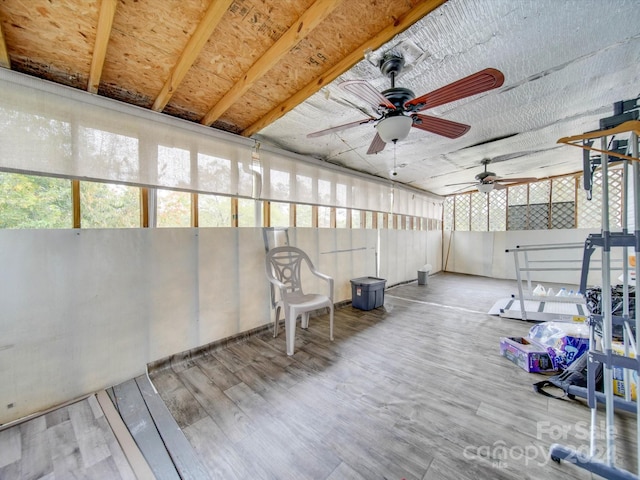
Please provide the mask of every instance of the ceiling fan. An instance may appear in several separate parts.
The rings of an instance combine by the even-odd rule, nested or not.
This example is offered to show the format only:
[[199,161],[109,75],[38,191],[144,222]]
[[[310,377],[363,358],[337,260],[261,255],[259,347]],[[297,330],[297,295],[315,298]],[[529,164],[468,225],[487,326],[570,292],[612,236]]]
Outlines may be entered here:
[[374,122],[377,132],[366,154],[373,154],[381,152],[387,143],[394,143],[407,137],[412,127],[453,139],[462,136],[470,129],[469,125],[418,113],[423,110],[435,107],[500,87],[504,81],[504,76],[499,70],[488,68],[416,98],[410,89],[395,86],[395,80],[404,65],[404,57],[400,54],[392,51],[386,53],[379,62],[380,71],[391,80],[391,88],[379,92],[364,80],[352,80],[341,83],[339,87],[367,102],[379,116],[376,118],[372,116],[353,122],[309,134],[306,137],[317,137]]
[[[468,185],[461,190],[464,190],[473,185],[482,193],[488,193],[495,189],[497,190],[507,188],[512,183],[518,183],[534,181],[538,179],[534,177],[508,178],[503,178],[499,177],[493,172],[487,171],[487,165],[493,160],[486,158],[481,161],[481,164],[484,165],[484,171],[475,176],[476,181],[451,184],[444,186]],[[514,158],[514,155],[505,155],[502,160],[509,158]]]

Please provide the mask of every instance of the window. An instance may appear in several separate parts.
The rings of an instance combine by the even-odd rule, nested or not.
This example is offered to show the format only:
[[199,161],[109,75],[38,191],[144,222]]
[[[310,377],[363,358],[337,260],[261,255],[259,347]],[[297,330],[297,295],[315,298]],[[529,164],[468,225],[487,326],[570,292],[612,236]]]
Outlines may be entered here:
[[238,201],[238,227],[256,227],[256,207],[257,201],[250,199],[239,198]]
[[276,202],[270,202],[271,227],[290,227],[290,204],[286,203]]
[[361,228],[361,213],[363,213],[359,210],[351,210],[351,222],[352,220],[351,228]]
[[200,227],[231,227],[231,201],[229,197],[218,196],[214,195],[198,194],[198,222]]
[[157,227],[191,227],[191,194],[186,192],[181,192],[166,190],[157,190]]
[[88,182],[82,181],[80,185],[81,228],[133,228],[140,227],[140,189],[136,187],[95,182]]
[[309,205],[296,205],[296,227],[312,227],[312,207]]
[[347,209],[343,208],[336,208],[336,228],[347,228],[347,216],[348,212]]
[[65,179],[0,172],[0,228],[69,228],[73,227],[72,212],[72,200],[71,181]]
[[320,206],[318,209],[318,228],[331,228],[331,207],[327,207]]

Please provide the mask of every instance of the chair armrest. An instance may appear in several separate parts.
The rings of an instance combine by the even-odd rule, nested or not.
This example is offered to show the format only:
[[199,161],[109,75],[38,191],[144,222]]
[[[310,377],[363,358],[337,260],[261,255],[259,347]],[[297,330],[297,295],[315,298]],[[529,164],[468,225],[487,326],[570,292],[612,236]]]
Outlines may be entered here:
[[332,277],[322,273],[314,269],[312,270],[311,270],[314,275],[328,282],[329,286],[329,297],[333,303],[334,284],[334,280]]
[[285,283],[282,282],[276,278],[268,275],[267,276],[268,281],[274,285],[283,292],[283,289],[285,289],[286,291],[286,287]]

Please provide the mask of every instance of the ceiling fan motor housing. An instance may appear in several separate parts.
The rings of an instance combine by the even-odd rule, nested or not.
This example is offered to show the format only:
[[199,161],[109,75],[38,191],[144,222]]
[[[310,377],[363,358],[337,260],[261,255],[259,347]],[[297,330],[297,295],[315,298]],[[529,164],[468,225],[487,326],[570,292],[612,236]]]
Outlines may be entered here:
[[496,175],[495,173],[491,172],[489,172],[485,170],[486,171],[484,171],[480,173],[475,176],[475,179],[481,182],[484,182],[487,177],[495,177]]
[[415,97],[414,92],[409,89],[405,88],[398,87],[394,87],[383,91],[382,95],[388,99],[397,108],[395,109],[404,110],[404,104],[408,101]]

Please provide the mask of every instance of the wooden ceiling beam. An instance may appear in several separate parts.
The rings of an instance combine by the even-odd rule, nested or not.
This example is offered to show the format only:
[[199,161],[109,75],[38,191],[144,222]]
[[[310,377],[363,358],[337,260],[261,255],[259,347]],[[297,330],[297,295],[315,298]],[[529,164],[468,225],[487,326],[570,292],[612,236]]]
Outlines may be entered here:
[[316,0],[284,34],[264,53],[205,116],[201,119],[200,123],[209,126],[218,119],[237,101],[285,55],[312,31],[340,4],[342,0]]
[[206,44],[207,41],[219,24],[223,16],[227,11],[233,0],[212,0],[203,18],[199,23],[196,29],[181,54],[169,77],[165,83],[161,91],[155,100],[152,109],[156,111],[162,111],[168,102]]
[[278,119],[304,101],[309,97],[334,80],[364,58],[364,54],[368,49],[375,50],[379,48],[397,35],[446,2],[448,0],[427,0],[418,4],[372,38],[368,40],[319,77],[315,79],[293,95],[241,132],[243,136],[251,136]]
[[101,77],[111,32],[117,4],[117,0],[102,0],[96,33],[96,39],[94,47],[87,88],[89,92],[94,94],[98,92]]
[[10,69],[11,68],[9,55],[7,50],[3,30],[0,22],[0,66],[6,68]]

